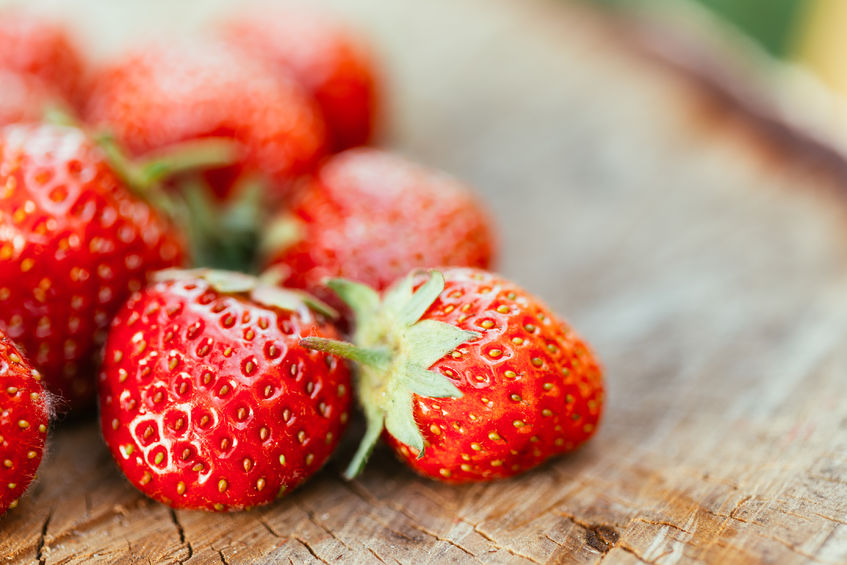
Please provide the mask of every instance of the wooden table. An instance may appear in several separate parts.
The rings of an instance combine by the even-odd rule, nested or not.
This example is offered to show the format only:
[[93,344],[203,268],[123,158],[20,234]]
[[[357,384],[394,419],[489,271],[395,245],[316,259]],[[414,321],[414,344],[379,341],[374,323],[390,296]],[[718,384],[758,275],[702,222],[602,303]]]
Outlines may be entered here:
[[[370,31],[389,71],[392,144],[419,160],[454,172],[483,190],[502,230],[502,271],[544,298],[592,341],[607,367],[609,405],[601,429],[589,446],[514,480],[456,488],[417,478],[382,449],[361,479],[347,484],[338,474],[354,443],[350,437],[336,459],[310,483],[270,508],[228,515],[175,511],[142,497],[117,472],[92,421],[57,424],[38,482],[18,508],[0,521],[0,554],[10,562],[69,563],[113,562],[248,563],[475,563],[847,563],[847,255],[845,165],[839,157],[763,121],[619,39],[619,29],[579,8],[547,2],[492,0],[364,1],[345,3],[335,3]],[[90,32],[85,41],[106,51],[123,41],[126,29],[155,23],[171,29],[196,21],[223,1],[44,2]]]

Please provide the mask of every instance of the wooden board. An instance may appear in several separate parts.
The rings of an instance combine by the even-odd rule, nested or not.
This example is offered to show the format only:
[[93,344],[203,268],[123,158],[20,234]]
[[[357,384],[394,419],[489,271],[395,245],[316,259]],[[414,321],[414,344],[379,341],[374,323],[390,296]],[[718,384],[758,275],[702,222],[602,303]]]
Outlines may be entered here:
[[[420,160],[457,173],[484,191],[502,229],[502,271],[544,298],[592,341],[607,367],[609,408],[596,439],[587,447],[517,479],[455,488],[416,477],[381,449],[361,479],[347,484],[338,475],[353,446],[349,437],[336,460],[304,487],[269,508],[227,516],[172,510],[144,498],[123,480],[100,441],[94,422],[59,423],[36,487],[0,524],[0,561],[27,563],[423,563],[843,563],[847,561],[847,247],[844,162],[750,116],[683,75],[633,50],[601,19],[567,4],[497,0],[359,1],[334,3],[370,32],[387,65],[391,99],[391,144]],[[223,1],[44,2],[86,30],[88,44],[107,51],[124,41],[127,29],[154,23],[170,28],[197,21]]]

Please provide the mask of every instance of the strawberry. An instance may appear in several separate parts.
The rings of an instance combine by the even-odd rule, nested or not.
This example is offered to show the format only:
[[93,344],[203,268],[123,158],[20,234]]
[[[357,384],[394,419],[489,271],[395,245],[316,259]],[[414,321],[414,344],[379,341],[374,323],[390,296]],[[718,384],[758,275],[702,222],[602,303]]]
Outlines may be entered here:
[[241,13],[228,19],[220,32],[224,39],[254,56],[268,62],[281,74],[292,73],[308,90],[318,103],[326,120],[333,148],[341,150],[370,141],[373,135],[378,107],[378,76],[371,54],[360,37],[325,13],[302,9],[275,7],[271,12],[267,10]]
[[94,402],[93,358],[104,339],[109,320],[132,291],[142,288],[149,271],[180,264],[183,253],[181,239],[155,209],[129,192],[108,166],[100,149],[77,128],[33,124],[8,126],[0,130],[0,328],[21,346],[44,376],[48,389],[67,398],[74,408]]
[[395,155],[375,149],[358,148],[335,155],[324,164],[309,182],[289,210],[282,213],[268,228],[264,243],[266,262],[280,268],[285,286],[304,289],[334,304],[334,296],[322,283],[328,277],[348,278],[382,290],[413,268],[439,266],[467,266],[485,268],[490,266],[495,245],[488,216],[469,189],[444,174],[428,170]]
[[300,344],[355,360],[359,366],[357,392],[368,422],[365,438],[346,473],[351,477],[359,471],[384,428],[387,441],[402,460],[421,475],[453,483],[490,480],[512,476],[536,466],[552,456],[575,449],[594,434],[602,410],[604,390],[600,367],[585,343],[539,301],[518,286],[494,274],[471,268],[451,268],[432,272],[422,284],[415,273],[397,283],[382,298],[369,287],[341,279],[329,283],[356,313],[355,345],[326,339],[306,338]]
[[6,11],[0,21],[0,68],[32,75],[40,79],[70,102],[78,102],[82,94],[84,70],[83,62],[78,50],[65,30],[57,23],[32,14]]
[[167,45],[156,44],[130,54],[95,77],[87,110],[88,121],[110,129],[130,153],[139,154],[161,151],[176,143],[207,137],[230,138],[242,149],[240,159],[233,165],[207,172],[207,181],[218,196],[226,197],[235,192],[239,183],[254,175],[261,175],[270,183],[267,195],[275,199],[286,194],[294,177],[311,169],[325,149],[325,127],[319,111],[307,93],[293,79],[272,75],[264,65],[221,43],[197,40],[191,43],[177,41]]
[[19,499],[33,479],[42,457],[46,437],[49,415],[48,401],[41,383],[41,376],[24,358],[22,354],[6,336],[0,333],[0,516],[8,509],[16,507]]
[[268,503],[298,485],[320,468],[336,446],[347,422],[350,399],[349,371],[342,360],[300,347],[301,336],[338,336],[317,303],[248,276],[230,272],[197,270],[160,272],[157,282],[132,297],[115,319],[107,342],[100,380],[101,424],[105,440],[118,464],[132,484],[148,496],[178,509],[237,510]]

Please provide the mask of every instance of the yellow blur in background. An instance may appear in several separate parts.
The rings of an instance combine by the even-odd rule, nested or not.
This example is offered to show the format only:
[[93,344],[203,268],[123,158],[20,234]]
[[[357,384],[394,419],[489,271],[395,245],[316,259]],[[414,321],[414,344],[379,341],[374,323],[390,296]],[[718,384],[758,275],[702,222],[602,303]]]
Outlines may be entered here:
[[788,56],[809,69],[828,86],[847,97],[847,32],[847,0],[808,0],[799,18],[793,52]]

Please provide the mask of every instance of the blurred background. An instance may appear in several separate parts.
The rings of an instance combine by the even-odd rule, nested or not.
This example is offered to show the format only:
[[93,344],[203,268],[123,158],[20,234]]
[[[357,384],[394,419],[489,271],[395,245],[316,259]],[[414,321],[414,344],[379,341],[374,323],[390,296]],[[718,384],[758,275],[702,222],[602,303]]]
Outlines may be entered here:
[[628,11],[649,9],[655,12],[663,10],[679,10],[679,4],[688,4],[692,11],[698,10],[716,18],[734,30],[747,36],[756,47],[779,59],[799,64],[811,71],[827,85],[843,93],[847,92],[847,67],[843,63],[842,55],[847,44],[847,4],[841,0],[685,0],[672,3],[656,0],[588,0],[594,3],[624,12]]

